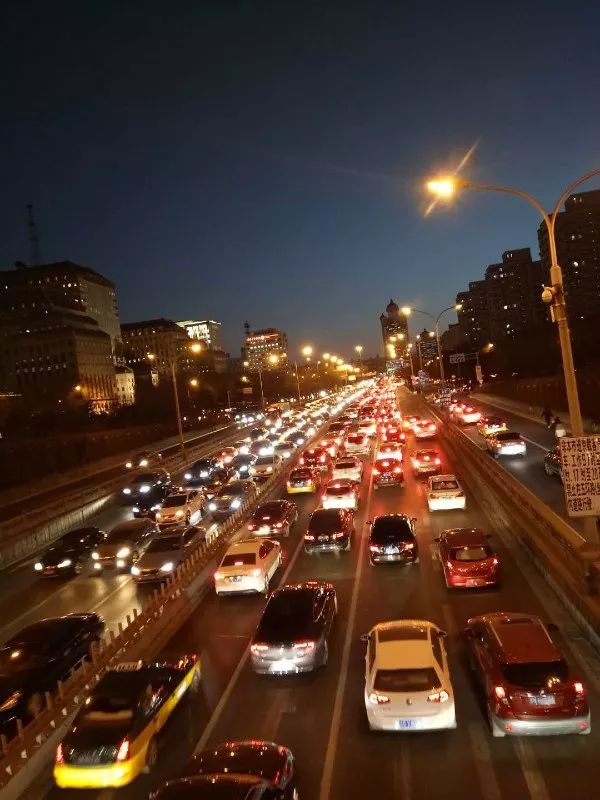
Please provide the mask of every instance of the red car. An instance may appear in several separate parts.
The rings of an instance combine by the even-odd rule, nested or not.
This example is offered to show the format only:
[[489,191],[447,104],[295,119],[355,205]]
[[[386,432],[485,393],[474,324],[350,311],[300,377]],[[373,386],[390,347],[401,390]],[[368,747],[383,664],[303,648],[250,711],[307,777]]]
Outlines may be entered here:
[[384,430],[381,431],[380,436],[380,441],[383,443],[395,443],[404,444],[406,440],[406,436],[405,432],[395,425],[387,425]]
[[325,448],[319,447],[305,450],[298,463],[302,466],[310,467],[321,471],[325,471],[330,467],[331,458],[328,451]]
[[486,699],[488,719],[493,736],[519,735],[590,734],[590,713],[584,683],[574,674],[549,633],[557,626],[547,626],[536,616],[524,613],[493,612],[469,620],[466,632],[470,662]]
[[440,560],[447,588],[469,588],[497,586],[500,579],[500,560],[491,547],[487,535],[479,529],[461,528],[443,530],[441,535],[435,540],[438,544]]
[[396,458],[386,458],[381,460],[377,460],[374,465],[372,470],[373,482],[373,488],[376,490],[383,486],[404,486],[404,476],[402,466],[402,462]]

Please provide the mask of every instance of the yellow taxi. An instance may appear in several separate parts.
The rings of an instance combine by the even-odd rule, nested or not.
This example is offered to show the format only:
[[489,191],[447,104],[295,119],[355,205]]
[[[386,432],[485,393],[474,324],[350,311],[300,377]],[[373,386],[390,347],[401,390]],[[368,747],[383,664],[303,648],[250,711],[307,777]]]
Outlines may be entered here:
[[478,427],[479,433],[484,437],[486,437],[496,433],[509,431],[508,430],[506,423],[502,418],[493,416],[494,417],[486,417],[482,419]]
[[57,748],[55,756],[54,779],[59,788],[116,788],[130,784],[146,767],[149,771],[155,766],[158,755],[157,735],[181,699],[191,687],[196,686],[200,678],[200,663],[196,655],[185,655],[174,661],[138,662],[122,663],[107,671],[85,701],[64,738]]
[[320,479],[317,470],[310,467],[301,467],[292,470],[287,481],[287,494],[308,493],[316,493],[320,484]]

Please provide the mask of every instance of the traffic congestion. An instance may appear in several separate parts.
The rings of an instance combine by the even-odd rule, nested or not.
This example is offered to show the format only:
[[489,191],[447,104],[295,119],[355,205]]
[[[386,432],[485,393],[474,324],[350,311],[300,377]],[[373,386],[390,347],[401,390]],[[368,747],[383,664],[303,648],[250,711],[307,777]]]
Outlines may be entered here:
[[[592,758],[593,745],[581,750],[583,737],[593,743],[590,707],[600,686],[592,649],[576,635],[572,620],[517,550],[501,537],[447,453],[443,426],[456,423],[487,446],[489,438],[509,431],[507,424],[460,400],[443,413],[433,397],[427,405],[398,382],[385,378],[293,411],[276,410],[244,431],[245,436],[186,468],[180,478],[157,471],[152,485],[145,465],[126,478],[123,495],[129,517],[106,532],[93,527],[69,533],[33,565],[40,578],[96,579],[115,572],[141,591],[166,581],[203,537],[218,541],[220,525],[248,498],[253,505],[249,518],[217,557],[208,594],[155,661],[116,664],[87,699],[55,753],[55,787],[41,794],[50,798],[67,788],[98,797],[109,791],[125,797],[340,797],[375,790],[390,796],[399,784],[410,797],[447,797],[425,766],[434,755],[444,773],[458,778],[467,762],[474,777],[472,797],[504,797],[516,786],[520,797],[562,797],[569,780],[557,772],[548,783],[547,759]],[[39,626],[85,625],[84,647],[105,630],[102,615],[64,615],[22,628],[3,648],[7,687],[2,711],[5,736],[14,732],[15,719],[32,717],[58,673],[77,661],[62,655],[57,671],[40,676],[39,662],[53,657],[53,637],[40,644]],[[273,475],[281,476],[275,496],[254,500],[258,487]],[[140,512],[139,494],[164,497]],[[502,747],[503,771],[491,764],[497,747]],[[275,451],[284,441],[291,454],[285,459]],[[585,771],[578,778],[592,786],[593,774]],[[254,470],[262,459],[271,472]]]

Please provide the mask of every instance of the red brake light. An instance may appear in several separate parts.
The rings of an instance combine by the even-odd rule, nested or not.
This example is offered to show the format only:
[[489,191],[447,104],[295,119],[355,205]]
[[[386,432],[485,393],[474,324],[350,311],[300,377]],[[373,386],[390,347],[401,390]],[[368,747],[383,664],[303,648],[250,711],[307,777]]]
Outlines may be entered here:
[[306,651],[315,649],[315,641],[300,641],[293,643],[293,648]]
[[324,463],[326,459],[325,455],[321,455],[319,459],[321,463]]
[[445,690],[441,690],[438,692],[434,692],[428,696],[428,701],[431,702],[441,703],[446,702],[449,698],[449,694]]
[[304,535],[305,540],[312,541],[316,538],[315,537],[313,534],[307,533]]
[[497,700],[501,702],[506,700],[506,693],[504,687],[498,685],[494,687],[494,693]]
[[377,468],[373,468],[372,473],[374,475],[379,475],[380,473],[380,472]]
[[[248,529],[250,530],[254,530],[256,526],[255,524],[251,523],[248,524]],[[289,486],[289,481],[288,484]]]
[[118,749],[116,757],[116,761],[121,762],[126,761],[129,757],[130,747],[130,743],[128,739],[124,739],[121,743]]
[[397,467],[392,471],[396,474],[400,474],[401,470],[399,467]]
[[574,683],[574,689],[576,694],[576,698],[581,701],[585,696],[585,688],[582,682],[578,681]]
[[64,763],[64,755],[63,746],[62,742],[58,744],[58,745],[55,752],[55,762],[56,764],[60,764]]
[[441,460],[438,458],[435,459],[435,464],[438,465],[442,464],[441,463]]
[[384,695],[372,691],[369,695],[369,701],[374,704],[385,704],[390,702],[390,698]]

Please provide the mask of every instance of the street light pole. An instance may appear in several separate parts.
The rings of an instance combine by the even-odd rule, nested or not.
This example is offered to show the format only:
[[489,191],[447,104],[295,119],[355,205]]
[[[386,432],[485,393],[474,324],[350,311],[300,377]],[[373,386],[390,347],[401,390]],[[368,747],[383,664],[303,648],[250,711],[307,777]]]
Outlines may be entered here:
[[183,455],[185,455],[185,448],[181,416],[178,390],[176,376],[176,362],[173,360],[170,365],[171,369],[171,377],[174,394],[174,400],[176,417],[177,421],[179,441],[180,447]]
[[436,316],[428,312],[403,306],[402,311],[406,317],[413,311],[422,314],[434,320],[435,326],[435,336],[436,340],[441,384],[444,386],[445,382],[445,378],[442,354],[439,324],[442,315],[452,310],[457,311],[462,307],[461,304],[455,304],[444,309]]
[[262,369],[260,365],[258,366],[259,386],[260,384],[261,399],[261,408],[263,408],[264,410],[265,402],[262,375]]
[[300,404],[301,398],[301,393],[300,386],[298,369],[298,365],[297,361],[298,360],[294,361],[295,370],[295,374],[297,386],[297,391],[298,401]]

